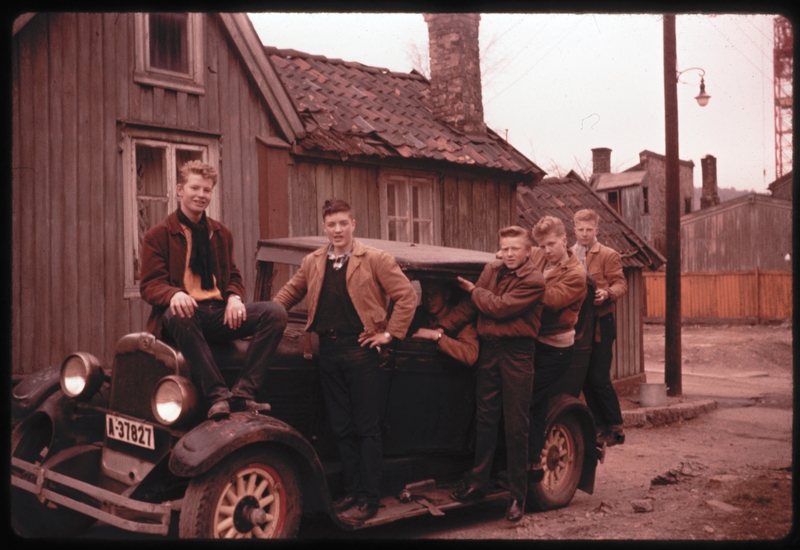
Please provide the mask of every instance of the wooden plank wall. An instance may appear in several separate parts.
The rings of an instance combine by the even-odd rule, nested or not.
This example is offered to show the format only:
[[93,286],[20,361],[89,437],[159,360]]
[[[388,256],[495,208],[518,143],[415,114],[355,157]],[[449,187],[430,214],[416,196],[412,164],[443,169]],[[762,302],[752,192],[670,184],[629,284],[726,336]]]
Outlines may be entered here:
[[259,235],[256,149],[255,135],[269,136],[271,132],[269,117],[215,19],[205,18],[206,94],[198,95],[135,84],[132,79],[134,60],[134,19],[131,13],[39,13],[14,36],[12,50],[13,98],[12,203],[12,373],[28,373],[62,361],[65,355],[78,349],[90,351],[110,365],[116,341],[127,332],[143,330],[150,307],[140,299],[123,299],[123,203],[118,121],[131,121],[161,127],[196,130],[224,136],[221,148],[222,221],[232,229],[236,240],[235,258],[252,295],[255,278],[255,247]]
[[[332,197],[342,198],[351,204],[357,223],[355,237],[381,238],[379,189],[377,184],[380,166],[328,162],[321,160],[295,159],[290,161],[289,182],[290,236],[324,235],[321,225],[321,209],[325,200]],[[510,183],[453,175],[445,175],[434,179],[438,182],[434,192],[440,193],[442,208],[442,245],[447,246],[493,252],[498,248],[498,230],[511,223],[515,189]],[[421,175],[430,175],[427,171],[420,170]]]
[[[751,322],[788,319],[792,317],[792,273],[783,271],[755,271],[681,273],[681,302],[682,318],[704,320],[718,319]],[[660,319],[665,318],[665,272],[650,272],[645,274],[646,298],[646,317]]]
[[380,238],[379,201],[377,182],[378,174],[378,167],[352,164],[313,162],[302,160],[290,161],[288,175],[290,223],[290,236],[323,235],[321,213],[325,200],[332,198],[340,198],[348,202],[351,206],[356,223],[355,236],[365,238]]
[[617,335],[614,346],[614,356],[611,371],[611,379],[614,380],[629,377],[644,372],[643,334],[642,330],[643,322],[642,317],[644,309],[643,304],[645,293],[642,272],[640,268],[628,268],[624,270],[629,291],[616,303],[615,312]]

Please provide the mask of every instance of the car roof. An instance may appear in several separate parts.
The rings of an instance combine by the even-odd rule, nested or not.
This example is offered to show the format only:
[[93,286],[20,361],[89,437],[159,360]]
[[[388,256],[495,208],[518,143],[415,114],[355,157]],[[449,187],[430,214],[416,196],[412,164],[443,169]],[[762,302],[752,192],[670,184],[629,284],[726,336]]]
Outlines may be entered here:
[[[403,271],[413,271],[422,274],[426,272],[461,274],[479,274],[487,263],[495,259],[494,253],[455,248],[410,243],[376,239],[358,238],[357,240],[367,246],[385,251],[394,257]],[[260,262],[273,262],[299,265],[306,255],[321,247],[330,244],[326,236],[305,236],[259,240],[256,260]]]

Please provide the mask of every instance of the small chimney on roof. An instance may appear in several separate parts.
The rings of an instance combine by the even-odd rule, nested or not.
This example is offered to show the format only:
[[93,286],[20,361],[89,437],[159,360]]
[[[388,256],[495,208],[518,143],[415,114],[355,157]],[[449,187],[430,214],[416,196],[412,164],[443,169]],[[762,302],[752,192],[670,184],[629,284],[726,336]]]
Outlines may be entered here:
[[610,159],[612,150],[609,148],[592,148],[593,171],[593,174],[611,173],[611,166]]
[[473,13],[429,13],[423,15],[428,26],[431,74],[430,89],[434,116],[439,120],[452,126],[465,133],[486,133],[483,110],[478,36],[480,15]]
[[720,199],[718,193],[717,175],[716,164],[716,158],[711,155],[707,155],[701,159],[702,181],[702,193],[700,201],[700,206],[701,210],[720,203]]

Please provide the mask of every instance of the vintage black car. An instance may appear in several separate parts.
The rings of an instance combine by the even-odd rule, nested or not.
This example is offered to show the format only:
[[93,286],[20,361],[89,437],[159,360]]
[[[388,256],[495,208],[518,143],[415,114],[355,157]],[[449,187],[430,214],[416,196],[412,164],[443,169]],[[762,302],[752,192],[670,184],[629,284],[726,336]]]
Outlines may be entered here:
[[[89,353],[77,352],[66,358],[59,369],[44,369],[13,388],[13,411],[17,423],[12,434],[12,525],[23,536],[69,536],[81,533],[98,520],[129,531],[189,537],[252,538],[293,537],[303,515],[326,514],[342,529],[364,528],[423,514],[441,515],[464,504],[450,499],[451,490],[473,464],[476,371],[439,353],[434,342],[408,338],[385,350],[382,370],[384,471],[381,507],[375,517],[356,527],[340,520],[331,505],[342,493],[338,454],[330,432],[318,376],[316,335],[304,332],[303,302],[290,312],[290,320],[276,356],[269,362],[267,383],[258,398],[272,405],[270,414],[234,413],[223,421],[206,421],[207,404],[198,396],[182,354],[146,332],[121,337],[112,365],[104,365]],[[578,398],[585,374],[590,346],[585,337],[577,342],[575,365],[558,383],[559,394],[551,400],[544,449],[545,478],[529,487],[528,507],[542,511],[567,505],[577,489],[592,493],[596,466],[604,451],[596,447],[594,422],[588,409]],[[475,281],[491,254],[466,250],[366,239],[360,241],[393,254],[411,282],[427,279],[454,282],[457,275]],[[323,237],[301,237],[259,241],[256,299],[269,299],[307,254],[327,242]],[[246,340],[213,350],[226,377],[233,380],[243,361]],[[489,499],[508,499],[504,475],[504,437],[501,432]]]

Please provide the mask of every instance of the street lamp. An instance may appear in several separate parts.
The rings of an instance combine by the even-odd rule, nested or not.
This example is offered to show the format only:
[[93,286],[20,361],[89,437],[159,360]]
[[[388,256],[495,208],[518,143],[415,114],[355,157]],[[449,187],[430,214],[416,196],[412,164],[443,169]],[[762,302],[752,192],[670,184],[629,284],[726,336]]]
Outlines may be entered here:
[[700,71],[701,75],[700,88],[700,93],[695,98],[699,106],[703,107],[707,105],[711,96],[706,93],[704,79],[705,71],[701,68],[697,67],[693,67],[677,72],[676,81],[680,82],[680,76],[685,73],[689,71],[695,70]]

